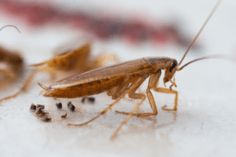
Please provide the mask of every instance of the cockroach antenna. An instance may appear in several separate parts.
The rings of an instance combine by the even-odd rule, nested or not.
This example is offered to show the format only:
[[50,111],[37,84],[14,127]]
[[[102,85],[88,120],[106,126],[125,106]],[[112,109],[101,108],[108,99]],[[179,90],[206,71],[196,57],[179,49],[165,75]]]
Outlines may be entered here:
[[177,71],[181,71],[183,69],[187,66],[195,62],[203,60],[212,59],[225,59],[233,61],[236,61],[236,60],[235,56],[233,59],[233,56],[219,55],[209,55],[211,56],[206,56],[195,59],[188,62],[182,66],[177,69]]
[[6,28],[11,27],[15,29],[20,33],[22,32],[20,30],[17,26],[13,25],[5,25],[1,27],[0,30],[1,31]]
[[[189,52],[195,43],[196,41],[199,37],[202,32],[208,23],[209,21],[212,17],[215,12],[223,0],[218,0],[214,7],[211,11],[209,15],[203,24],[198,32],[194,37],[190,44],[187,48],[185,52],[178,65],[179,66],[181,65],[183,61],[186,57]],[[207,58],[205,57],[197,59],[194,61],[190,61],[192,62],[187,63],[187,65],[185,63],[185,66],[180,68],[178,68],[178,72],[179,71],[189,64],[196,61],[201,60],[204,58],[205,59],[209,58],[208,56]]]

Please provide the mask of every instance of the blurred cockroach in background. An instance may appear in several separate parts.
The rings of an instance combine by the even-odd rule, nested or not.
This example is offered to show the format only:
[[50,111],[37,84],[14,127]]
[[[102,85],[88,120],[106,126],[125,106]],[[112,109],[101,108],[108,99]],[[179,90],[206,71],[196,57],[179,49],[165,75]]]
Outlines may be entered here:
[[90,42],[86,42],[75,48],[70,48],[70,49],[63,52],[58,53],[52,58],[43,62],[31,65],[34,69],[35,68],[40,71],[47,71],[52,75],[54,75],[59,72],[67,73],[71,74],[72,73],[80,73],[93,69],[104,66],[106,62],[112,61],[113,62],[117,62],[118,58],[114,55],[110,54],[101,54],[95,57],[91,57],[91,44]]
[[[7,86],[11,83],[19,78],[23,71],[24,65],[24,61],[22,56],[17,52],[9,50],[0,46],[0,89]],[[1,26],[0,31],[6,28],[10,27],[15,28],[19,33],[20,31],[16,26],[10,25],[6,25],[2,27]]]
[[[215,58],[215,56],[207,57],[203,57],[195,59],[183,65],[182,64],[187,55],[219,5],[222,0],[218,0],[215,6],[194,38],[186,50],[184,54],[179,62],[175,59],[167,57],[152,57],[133,60],[111,66],[95,69],[84,73],[71,76],[56,82],[48,86],[46,86],[40,83],[39,84],[42,88],[44,92],[43,95],[47,97],[60,98],[75,98],[84,97],[104,92],[106,92],[108,96],[111,96],[114,101],[109,105],[103,109],[95,116],[87,121],[79,124],[75,124],[69,123],[68,126],[83,126],[88,124],[105,114],[115,106],[127,94],[129,98],[134,99],[139,99],[140,101],[137,105],[142,104],[146,97],[148,98],[149,102],[152,112],[130,112],[116,111],[116,113],[132,116],[143,117],[156,116],[158,113],[158,109],[156,103],[152,94],[151,90],[161,93],[169,94],[173,94],[175,97],[174,102],[174,106],[168,109],[166,105],[162,107],[163,110],[168,111],[177,111],[178,105],[178,92],[171,87],[177,87],[174,77],[175,73],[184,69],[188,65],[197,61],[211,58]],[[148,86],[145,93],[138,93],[137,90],[143,83],[148,77],[149,79]],[[159,87],[159,81],[162,71],[164,71],[164,75],[163,80],[164,84],[169,83],[172,85],[168,88]],[[129,119],[126,119],[118,128],[114,133],[112,137],[114,138],[122,126],[122,125],[126,124]]]
[[[49,73],[50,74],[52,79],[58,79],[58,77],[61,76],[65,77],[69,75],[69,74],[80,73],[96,68],[104,66],[106,62],[118,62],[118,58],[115,55],[106,53],[98,55],[99,56],[93,57],[91,55],[91,46],[90,42],[87,42],[75,48],[70,49],[59,53],[50,59],[30,66],[32,71],[29,75],[24,82],[22,87],[17,91],[13,94],[0,99],[0,103],[7,100],[14,98],[19,95],[22,91],[26,91],[31,83],[36,73],[39,72],[45,71]],[[61,74],[58,76],[59,75],[56,74]]]

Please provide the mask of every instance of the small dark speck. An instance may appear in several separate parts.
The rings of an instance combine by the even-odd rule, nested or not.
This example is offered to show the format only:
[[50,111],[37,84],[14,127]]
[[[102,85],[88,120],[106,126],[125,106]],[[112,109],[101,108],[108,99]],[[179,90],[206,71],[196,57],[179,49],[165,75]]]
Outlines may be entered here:
[[94,103],[95,102],[95,98],[93,97],[83,97],[81,101],[82,103],[86,103],[85,102],[87,99],[89,103]]
[[46,116],[41,119],[41,120],[45,122],[51,122],[52,119],[49,117]]
[[60,102],[58,103],[56,103],[56,107],[59,109],[62,109],[62,103]]
[[92,103],[96,102],[95,101],[95,98],[93,97],[88,97],[88,101]]
[[66,113],[60,116],[62,117],[60,118],[65,119],[67,117],[67,113]]
[[72,110],[72,112],[75,111],[75,106],[71,103],[73,102],[68,102],[68,104],[67,105],[71,112]]
[[33,113],[34,112],[36,111],[36,105],[35,104],[31,104],[30,109]]

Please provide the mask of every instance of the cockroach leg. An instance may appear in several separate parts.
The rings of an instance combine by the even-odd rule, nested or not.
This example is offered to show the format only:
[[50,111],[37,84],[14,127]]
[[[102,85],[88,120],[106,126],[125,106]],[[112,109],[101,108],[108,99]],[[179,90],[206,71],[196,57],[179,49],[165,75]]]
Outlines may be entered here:
[[[130,115],[125,118],[119,125],[113,133],[110,138],[112,140],[114,140],[115,139],[122,128],[124,126],[127,124],[128,124],[129,120],[134,117],[131,113]],[[134,113],[138,113],[139,111],[140,106],[142,105],[144,100],[142,100],[137,104],[135,105],[133,111]]]
[[[139,117],[154,116],[158,114],[158,112],[154,98],[150,90],[150,84],[153,84],[151,83],[156,82],[155,77],[156,76],[158,76],[158,74],[153,74],[149,80],[149,85],[146,91],[147,97],[148,97],[149,103],[153,112],[139,113],[129,112],[115,111],[120,114],[121,114],[137,116]],[[140,93],[135,93],[135,92],[140,85],[145,81],[146,77],[143,78],[137,81],[141,81],[136,83],[138,85],[134,86],[134,88],[130,90],[129,95],[130,98],[135,99],[141,99],[143,102],[146,97],[144,94]],[[157,80],[160,78],[156,77]]]
[[29,87],[36,73],[36,71],[32,71],[25,81],[24,82],[21,88],[13,94],[5,97],[1,99],[0,98],[0,103],[7,100],[12,99],[16,97],[23,92],[28,90]]
[[68,126],[77,126],[81,127],[79,126],[84,126],[92,122],[108,112],[110,110],[125,96],[126,92],[124,93],[112,103],[108,106],[103,109],[95,116],[89,120],[85,122],[79,124],[69,123],[68,122]]
[[178,105],[178,91],[167,89],[169,88],[163,88],[157,87],[159,88],[154,88],[155,91],[161,93],[170,94],[174,94],[175,96],[174,103],[174,107],[172,108],[167,108],[167,107],[165,104],[162,108],[163,110],[168,111],[177,111]]

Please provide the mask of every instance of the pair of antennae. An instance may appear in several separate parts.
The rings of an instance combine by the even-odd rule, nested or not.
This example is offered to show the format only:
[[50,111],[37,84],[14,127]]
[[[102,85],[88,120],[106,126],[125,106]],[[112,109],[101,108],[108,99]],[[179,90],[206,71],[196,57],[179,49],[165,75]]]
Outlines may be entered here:
[[[178,67],[182,64],[183,60],[184,60],[191,49],[196,42],[202,32],[208,23],[210,19],[211,19],[213,15],[216,11],[219,6],[223,0],[218,0],[214,7],[211,11],[207,18],[204,22],[200,29],[194,37],[190,44],[187,48],[185,52],[178,65]],[[184,68],[190,64],[195,62],[198,61],[206,59],[214,58],[219,58],[218,54],[217,57],[215,56],[210,56],[198,58],[187,63],[182,66],[183,67],[178,68],[178,71],[182,70]]]

